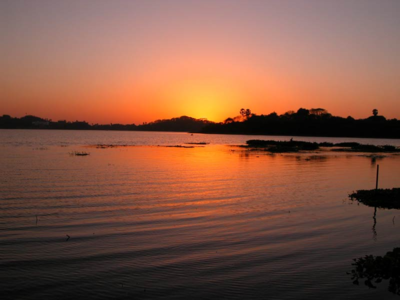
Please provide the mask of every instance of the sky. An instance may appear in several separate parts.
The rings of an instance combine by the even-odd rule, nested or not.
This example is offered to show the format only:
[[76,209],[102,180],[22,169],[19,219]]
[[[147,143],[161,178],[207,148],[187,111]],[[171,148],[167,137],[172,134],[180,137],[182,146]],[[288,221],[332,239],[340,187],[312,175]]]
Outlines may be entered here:
[[54,120],[85,120],[91,123],[110,123],[135,124],[184,115],[218,121],[238,115],[241,108],[249,108],[255,114],[283,113],[301,108],[323,108],[335,116],[362,118],[370,117],[374,108],[387,118],[400,118],[400,0],[340,0],[328,1],[282,0],[278,1],[256,0],[168,0],[114,1],[1,0],[0,8],[0,115],[7,114],[17,118],[29,114]]

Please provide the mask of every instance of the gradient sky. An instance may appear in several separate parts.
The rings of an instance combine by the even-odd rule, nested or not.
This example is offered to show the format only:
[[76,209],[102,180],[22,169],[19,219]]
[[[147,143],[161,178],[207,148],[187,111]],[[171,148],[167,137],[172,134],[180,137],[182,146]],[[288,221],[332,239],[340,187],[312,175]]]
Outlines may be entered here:
[[353,0],[317,1],[217,0],[210,1],[170,0],[114,1],[1,0],[0,5],[1,73],[0,113],[21,117],[27,113],[56,120],[85,120],[91,123],[139,123],[185,115],[217,121],[238,115],[241,107],[249,108],[256,114],[283,113],[291,109],[323,107],[335,115],[367,118],[375,107],[387,118],[400,118],[400,0],[358,1]]

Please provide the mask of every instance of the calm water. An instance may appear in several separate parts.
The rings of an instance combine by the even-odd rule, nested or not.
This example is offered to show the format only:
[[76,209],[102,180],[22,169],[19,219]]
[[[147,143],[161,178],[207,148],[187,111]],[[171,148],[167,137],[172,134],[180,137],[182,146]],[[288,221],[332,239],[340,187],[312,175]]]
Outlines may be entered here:
[[[400,186],[400,155],[370,157],[366,155],[324,152],[277,155],[248,151],[227,145],[241,144],[255,136],[192,135],[184,133],[0,130],[0,289],[7,299],[66,299],[80,297],[99,299],[153,299],[157,298],[196,299],[399,299],[387,290],[387,282],[379,284],[377,289],[368,289],[365,285],[355,286],[346,272],[351,270],[352,259],[369,254],[382,255],[399,245],[400,210],[378,210],[375,227],[373,217],[374,208],[350,203],[347,194],[357,189],[372,189],[375,185],[376,164],[381,165],[380,186],[386,188]],[[157,147],[157,145],[180,145],[191,142],[208,142],[208,146],[191,148]],[[400,145],[399,140],[355,140],[364,143]],[[139,146],[99,149],[88,145],[105,144]],[[296,138],[300,140],[321,141],[347,141],[356,139]],[[69,155],[74,151],[90,152],[89,156],[80,157]],[[290,137],[264,137],[259,138],[289,139]]]

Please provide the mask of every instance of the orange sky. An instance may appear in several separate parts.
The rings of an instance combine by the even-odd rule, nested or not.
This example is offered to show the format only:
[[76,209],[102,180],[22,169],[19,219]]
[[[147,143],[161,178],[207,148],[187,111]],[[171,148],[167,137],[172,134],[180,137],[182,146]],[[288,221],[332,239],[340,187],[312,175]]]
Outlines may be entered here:
[[100,1],[2,1],[0,5],[0,35],[5,42],[1,57],[0,113],[19,117],[30,114],[52,119],[85,120],[91,123],[139,123],[185,115],[217,121],[238,115],[241,107],[249,108],[256,114],[283,113],[291,109],[323,107],[336,116],[363,118],[370,116],[373,108],[388,118],[400,118],[400,34],[400,1],[378,1],[234,1]]

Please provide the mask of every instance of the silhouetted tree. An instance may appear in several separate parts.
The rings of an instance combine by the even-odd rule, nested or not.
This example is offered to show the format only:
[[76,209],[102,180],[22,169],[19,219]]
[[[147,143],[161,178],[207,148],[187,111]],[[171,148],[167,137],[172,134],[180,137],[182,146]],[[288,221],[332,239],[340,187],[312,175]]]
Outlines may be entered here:
[[296,114],[299,116],[308,116],[310,113],[310,111],[306,109],[302,108],[300,108],[297,112]]
[[378,110],[377,109],[373,109],[373,111],[372,112],[374,117],[376,117],[378,114]]
[[235,119],[233,119],[229,117],[230,118],[228,118],[224,120],[224,124],[229,124],[235,121],[233,120]]
[[321,108],[314,108],[310,109],[309,113],[315,115],[320,116],[325,114],[329,114],[328,113],[325,109]]
[[250,109],[246,109],[242,108],[240,111],[240,113],[243,118],[244,119],[248,119],[251,115],[251,111]]

